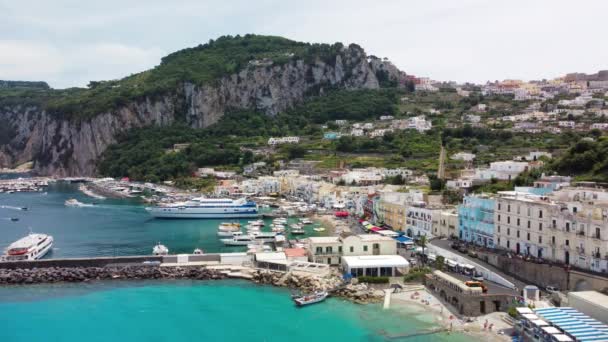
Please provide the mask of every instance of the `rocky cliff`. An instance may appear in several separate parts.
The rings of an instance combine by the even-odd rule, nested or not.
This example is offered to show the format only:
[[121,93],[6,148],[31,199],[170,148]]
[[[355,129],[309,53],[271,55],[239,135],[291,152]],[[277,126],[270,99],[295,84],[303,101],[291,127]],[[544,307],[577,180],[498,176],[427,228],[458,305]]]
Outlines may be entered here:
[[374,89],[380,86],[378,76],[380,70],[388,70],[390,77],[398,78],[405,76],[388,62],[368,58],[362,49],[355,45],[345,48],[330,60],[325,58],[307,62],[301,59],[295,59],[283,64],[277,64],[267,61],[263,63],[252,63],[236,73],[223,77],[212,84],[199,85],[184,81],[174,90],[164,94],[132,101],[116,109],[103,112],[82,120],[66,119],[56,113],[51,114],[35,105],[17,104],[0,107],[0,139],[0,167],[12,167],[28,161],[34,161],[34,171],[44,175],[73,176],[94,175],[98,158],[107,146],[115,142],[118,135],[132,128],[154,125],[167,125],[184,116],[187,123],[196,128],[206,127],[216,122],[229,109],[254,109],[273,115],[301,102],[310,94],[319,94],[329,87],[352,89]]

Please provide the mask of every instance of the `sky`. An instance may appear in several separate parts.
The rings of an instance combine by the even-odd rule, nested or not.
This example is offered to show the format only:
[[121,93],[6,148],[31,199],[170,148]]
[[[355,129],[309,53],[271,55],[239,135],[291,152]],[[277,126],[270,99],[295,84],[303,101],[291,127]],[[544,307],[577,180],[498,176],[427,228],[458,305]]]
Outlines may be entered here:
[[554,78],[569,72],[591,73],[608,68],[607,29],[605,25],[608,0],[401,0],[351,1],[231,0],[174,0],[110,0],[98,1],[66,0],[41,1],[25,0],[0,0],[0,79],[9,80],[47,81],[52,87],[61,88],[86,85],[90,80],[116,79],[151,68],[160,63],[160,58],[174,51],[204,43],[219,36],[252,33],[282,36],[299,41],[329,43],[338,42],[359,44],[370,54],[388,58],[405,73],[446,81],[482,83],[489,80]]

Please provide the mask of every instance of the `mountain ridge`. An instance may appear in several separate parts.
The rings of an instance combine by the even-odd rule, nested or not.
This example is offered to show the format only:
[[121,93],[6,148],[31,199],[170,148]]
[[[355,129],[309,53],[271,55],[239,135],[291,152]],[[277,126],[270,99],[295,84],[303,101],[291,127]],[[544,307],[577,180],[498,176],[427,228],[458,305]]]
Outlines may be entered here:
[[72,176],[95,175],[99,157],[109,145],[116,142],[116,136],[133,128],[155,125],[166,126],[181,121],[193,128],[205,128],[216,122],[230,109],[250,109],[273,115],[290,108],[311,96],[322,94],[328,89],[379,89],[382,83],[404,84],[405,74],[388,62],[367,56],[362,48],[355,44],[347,46],[337,43],[332,45],[300,43],[277,37],[247,35],[242,37],[221,37],[209,43],[168,55],[156,68],[115,81],[90,82],[88,89],[47,90],[41,89],[13,89],[0,92],[0,124],[10,128],[0,138],[0,167],[12,167],[28,161],[34,161],[34,172],[47,175]]

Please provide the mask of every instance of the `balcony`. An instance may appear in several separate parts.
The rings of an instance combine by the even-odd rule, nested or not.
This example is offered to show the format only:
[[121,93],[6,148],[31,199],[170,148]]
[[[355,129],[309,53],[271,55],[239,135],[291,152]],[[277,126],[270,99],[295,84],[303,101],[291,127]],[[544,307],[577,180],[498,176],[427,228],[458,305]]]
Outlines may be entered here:
[[565,250],[569,251],[570,250],[570,246],[565,244],[562,245],[562,246]]
[[341,256],[342,254],[342,252],[336,251],[315,251],[314,255],[317,256]]
[[576,234],[576,235],[581,236],[585,236],[585,232],[583,231],[578,231]]
[[582,247],[576,247],[577,254],[578,253],[582,255],[586,254],[585,253],[585,249]]

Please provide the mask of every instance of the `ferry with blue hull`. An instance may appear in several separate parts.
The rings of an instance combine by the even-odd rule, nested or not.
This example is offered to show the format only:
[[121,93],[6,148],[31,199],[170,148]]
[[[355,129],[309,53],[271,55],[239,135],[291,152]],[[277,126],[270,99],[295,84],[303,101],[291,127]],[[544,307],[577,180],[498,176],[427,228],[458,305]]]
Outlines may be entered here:
[[244,198],[236,199],[237,200],[222,198],[205,198],[201,197],[182,202],[171,203],[145,208],[149,213],[156,218],[179,219],[179,218],[188,219],[208,219],[231,218],[255,218],[259,216],[257,204]]

